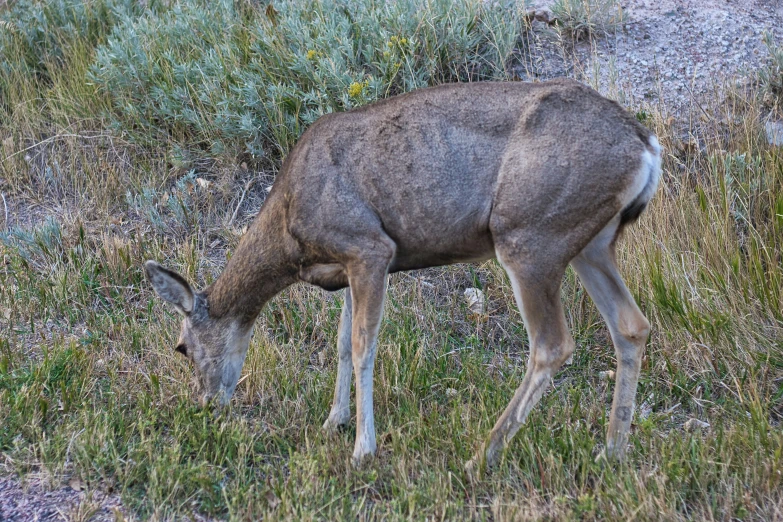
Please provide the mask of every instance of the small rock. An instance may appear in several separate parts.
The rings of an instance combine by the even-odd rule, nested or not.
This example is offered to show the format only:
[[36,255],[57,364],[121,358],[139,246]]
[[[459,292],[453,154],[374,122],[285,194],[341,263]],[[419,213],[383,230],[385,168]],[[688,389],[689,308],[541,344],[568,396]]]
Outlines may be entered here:
[[270,489],[266,492],[265,497],[270,508],[274,509],[280,504],[280,500],[274,492]]
[[765,131],[767,140],[770,145],[779,147],[783,145],[783,121],[769,121],[765,123]]
[[698,429],[706,429],[710,427],[710,423],[694,418],[692,418],[685,422],[683,426],[686,431],[694,431]]
[[643,402],[639,408],[637,414],[640,419],[645,420],[649,417],[653,409],[652,402],[654,399],[654,394],[651,394],[646,401]]
[[546,8],[542,8],[535,11],[534,15],[534,19],[538,21],[543,22],[548,24],[554,21],[555,18],[553,14],[550,10]]
[[609,371],[603,371],[599,372],[599,380],[602,381],[614,380],[615,378],[615,372],[611,370],[607,370]]
[[485,314],[485,298],[483,293],[480,289],[474,288],[467,288],[464,293],[464,297],[470,311],[475,314]]

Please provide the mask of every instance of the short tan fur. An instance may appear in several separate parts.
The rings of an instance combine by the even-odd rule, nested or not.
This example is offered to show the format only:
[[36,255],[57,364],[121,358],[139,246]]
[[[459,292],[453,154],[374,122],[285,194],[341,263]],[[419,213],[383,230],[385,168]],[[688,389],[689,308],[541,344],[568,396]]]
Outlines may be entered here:
[[348,287],[338,333],[338,365],[334,401],[324,427],[331,430],[350,421],[349,393],[353,371],[356,375],[356,441],[352,458],[357,462],[376,451],[372,392],[374,359],[389,272],[497,258],[508,273],[531,342],[526,376],[468,468],[495,462],[502,447],[515,434],[559,367],[574,352],[574,341],[568,331],[559,292],[564,271],[570,262],[608,324],[617,354],[618,368],[605,454],[620,457],[625,449],[642,355],[650,327],[619,275],[614,255],[615,243],[623,227],[639,215],[657,188],[661,150],[655,137],[617,104],[571,79],[540,83],[490,83],[452,84],[411,92],[352,111],[324,116],[308,129],[288,157],[262,209],[218,279],[204,291],[195,291],[183,278],[150,260],[144,268],[156,292],[185,316],[177,349],[193,360],[204,402],[227,403],[236,387],[254,323],[265,303],[287,286],[303,280],[330,290]]

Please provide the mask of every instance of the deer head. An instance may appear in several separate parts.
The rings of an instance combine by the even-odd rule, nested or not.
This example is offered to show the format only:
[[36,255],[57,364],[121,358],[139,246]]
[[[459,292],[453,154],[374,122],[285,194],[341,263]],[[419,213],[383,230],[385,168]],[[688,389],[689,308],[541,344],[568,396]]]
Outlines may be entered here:
[[175,350],[192,361],[195,367],[200,405],[205,406],[213,402],[222,406],[228,403],[236,387],[248,348],[254,322],[244,322],[230,316],[218,317],[211,316],[206,294],[195,291],[181,275],[165,268],[153,261],[147,261],[144,266],[146,276],[159,296],[172,305],[183,317],[180,335]]

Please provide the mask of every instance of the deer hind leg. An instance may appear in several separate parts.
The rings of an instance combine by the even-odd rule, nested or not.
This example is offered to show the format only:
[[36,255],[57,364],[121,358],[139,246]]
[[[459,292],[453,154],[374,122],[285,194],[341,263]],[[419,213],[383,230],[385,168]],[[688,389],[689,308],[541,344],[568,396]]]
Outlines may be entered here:
[[517,304],[523,317],[530,341],[530,352],[526,374],[512,399],[492,429],[487,443],[467,465],[469,474],[483,463],[489,466],[495,465],[501,450],[520,428],[533,406],[539,401],[551,378],[559,368],[573,353],[575,344],[567,328],[560,295],[560,287],[564,268],[557,268],[557,263],[545,267],[527,266],[517,257],[498,246],[498,258],[510,277]]
[[634,410],[634,401],[643,352],[650,329],[649,323],[641,312],[623,281],[617,268],[615,254],[615,241],[619,221],[615,219],[571,262],[584,286],[608,325],[616,352],[618,366],[613,400],[607,437],[606,456],[620,458],[624,456],[628,433]]
[[353,456],[354,463],[359,464],[363,458],[374,454],[376,450],[376,443],[373,408],[373,375],[377,340],[384,304],[388,269],[394,254],[393,246],[389,251],[354,263],[348,267],[348,272],[353,309],[351,339],[353,369],[356,375],[356,393],[357,419],[356,438]]
[[339,324],[337,344],[338,352],[338,364],[333,403],[328,417],[323,426],[326,431],[335,431],[338,427],[347,425],[350,419],[350,390],[352,374],[352,351],[351,347],[352,325],[352,303],[350,287],[344,290],[344,302]]

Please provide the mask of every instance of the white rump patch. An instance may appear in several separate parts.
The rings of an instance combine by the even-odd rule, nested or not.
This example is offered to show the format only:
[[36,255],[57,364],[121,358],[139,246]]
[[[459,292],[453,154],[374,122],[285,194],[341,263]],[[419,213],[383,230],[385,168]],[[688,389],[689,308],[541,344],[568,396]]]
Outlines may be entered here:
[[644,192],[647,200],[651,199],[657,188],[659,182],[661,169],[661,147],[656,137],[651,135],[649,143],[654,152],[650,152],[646,147],[641,156],[641,165],[633,182],[622,192],[618,196],[622,209],[624,209],[635,200]]

